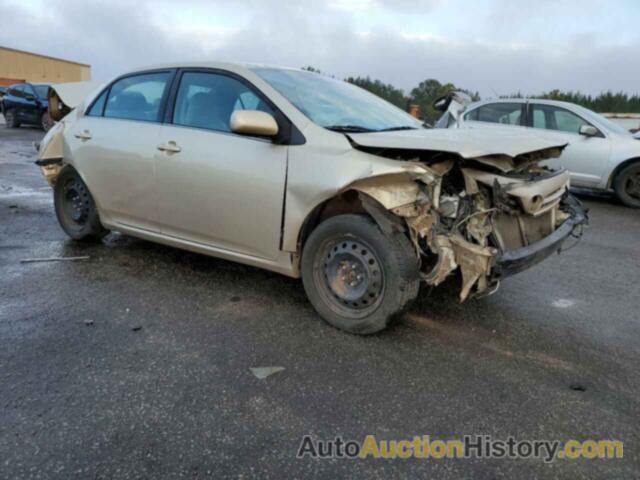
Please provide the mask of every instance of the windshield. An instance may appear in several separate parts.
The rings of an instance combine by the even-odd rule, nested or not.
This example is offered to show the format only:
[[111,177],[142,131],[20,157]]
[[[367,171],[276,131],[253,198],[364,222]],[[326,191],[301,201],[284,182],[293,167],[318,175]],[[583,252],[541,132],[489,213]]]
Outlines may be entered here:
[[49,86],[47,85],[33,85],[37,95],[40,99],[46,100],[49,97],[47,97]]
[[306,116],[315,123],[323,127],[340,131],[373,131],[422,128],[422,124],[412,116],[382,99],[354,85],[313,72],[267,68],[254,68],[253,71],[287,99]]

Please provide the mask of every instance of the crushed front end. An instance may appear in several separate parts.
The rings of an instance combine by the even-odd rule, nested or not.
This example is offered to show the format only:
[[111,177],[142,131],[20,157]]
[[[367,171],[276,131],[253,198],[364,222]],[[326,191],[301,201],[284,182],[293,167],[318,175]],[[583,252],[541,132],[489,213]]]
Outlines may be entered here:
[[[563,146],[526,153],[518,156],[494,155],[466,159],[443,153],[391,150],[375,153],[411,161],[416,168],[409,176],[413,182],[396,181],[380,189],[385,180],[358,186],[358,190],[382,202],[396,218],[400,218],[422,261],[421,276],[427,284],[438,285],[455,272],[461,272],[462,282],[460,297],[462,301],[473,295],[488,294],[496,290],[501,279],[529,268],[561,249],[566,240],[572,237],[579,240],[584,225],[588,223],[587,213],[578,200],[569,193],[569,174],[566,170],[553,171],[540,166],[539,161],[559,155]],[[384,190],[393,190],[402,203],[384,197]]]

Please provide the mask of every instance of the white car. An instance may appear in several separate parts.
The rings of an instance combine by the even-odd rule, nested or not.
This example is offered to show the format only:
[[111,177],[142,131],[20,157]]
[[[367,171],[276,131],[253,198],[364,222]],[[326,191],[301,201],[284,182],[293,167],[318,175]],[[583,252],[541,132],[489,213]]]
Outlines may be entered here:
[[598,114],[581,106],[565,102],[537,99],[508,99],[490,100],[468,104],[468,97],[458,92],[452,92],[436,102],[438,109],[445,112],[435,125],[440,128],[501,129],[506,135],[509,131],[529,132],[549,138],[555,138],[568,144],[560,157],[546,161],[545,165],[554,168],[564,167],[570,171],[572,186],[601,190],[613,190],[619,199],[629,207],[640,208],[640,144],[629,131]]

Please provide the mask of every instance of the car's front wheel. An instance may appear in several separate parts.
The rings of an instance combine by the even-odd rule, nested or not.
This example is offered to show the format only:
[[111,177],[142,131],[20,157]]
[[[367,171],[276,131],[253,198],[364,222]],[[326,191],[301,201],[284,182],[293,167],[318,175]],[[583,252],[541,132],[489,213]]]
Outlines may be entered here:
[[9,110],[4,112],[5,122],[6,127],[9,128],[17,128],[21,125],[15,115],[15,113],[13,110]]
[[618,174],[614,183],[614,189],[619,199],[626,205],[633,208],[640,208],[640,162],[635,162],[625,168]]
[[323,222],[312,232],[303,249],[301,270],[304,287],[310,301],[321,316],[330,324],[340,329],[357,334],[372,334],[385,328],[407,308],[417,295],[419,287],[419,258],[407,237],[400,233],[385,235],[374,221],[363,215],[346,214],[333,217]]
[[93,199],[86,185],[73,167],[66,165],[57,178],[54,189],[54,203],[56,215],[63,230],[72,238],[76,240],[99,240],[109,233],[102,225]]

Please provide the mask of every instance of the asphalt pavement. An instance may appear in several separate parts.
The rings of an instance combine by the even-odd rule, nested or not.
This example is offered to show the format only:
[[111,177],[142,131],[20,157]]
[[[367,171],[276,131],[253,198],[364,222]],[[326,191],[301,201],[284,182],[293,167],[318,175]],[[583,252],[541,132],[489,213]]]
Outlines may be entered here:
[[[36,128],[0,129],[0,479],[233,478],[572,478],[640,478],[638,421],[640,417],[640,212],[625,208],[606,195],[581,197],[591,211],[591,224],[579,245],[503,283],[496,295],[459,304],[455,280],[433,290],[424,289],[418,302],[398,325],[376,336],[358,337],[335,330],[318,317],[306,299],[301,283],[269,272],[113,234],[97,245],[77,244],[66,237],[56,222],[50,189],[35,166],[33,143],[43,136]],[[362,439],[369,433],[380,439],[405,439],[425,435],[440,439],[456,439],[465,434],[490,435],[495,439],[616,439],[624,441],[624,459],[558,460],[547,463],[539,459],[296,459],[304,434],[317,439]],[[21,263],[26,258],[89,256],[85,261]],[[285,369],[260,380],[251,368],[277,366]]]

